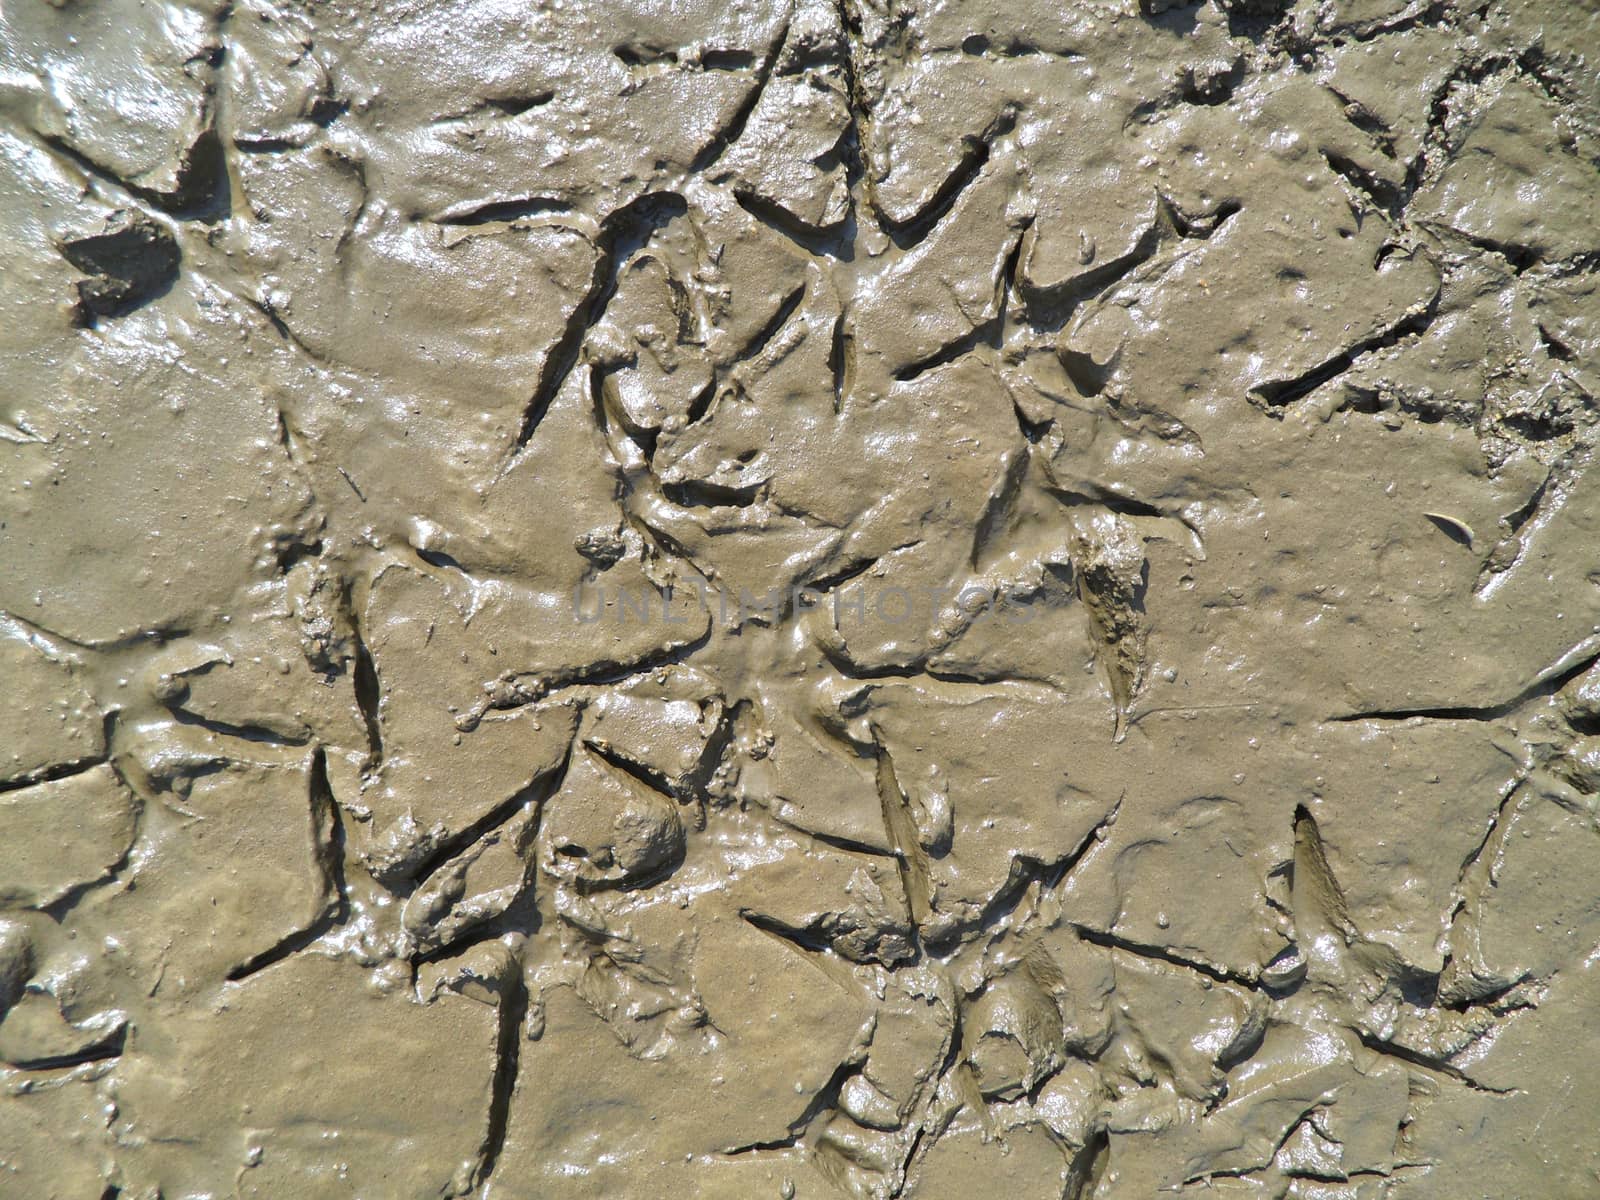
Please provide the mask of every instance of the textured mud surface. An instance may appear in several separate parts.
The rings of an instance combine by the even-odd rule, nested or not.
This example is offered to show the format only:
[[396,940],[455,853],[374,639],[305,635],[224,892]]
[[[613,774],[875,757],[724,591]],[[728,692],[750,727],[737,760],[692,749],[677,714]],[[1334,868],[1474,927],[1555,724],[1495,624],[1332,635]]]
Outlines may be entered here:
[[1043,1197],[1570,1198],[1600,1196],[1600,467],[1600,8],[1591,0],[1091,1],[655,0],[191,6],[152,0],[3,0],[0,31],[0,1195],[8,1197]]

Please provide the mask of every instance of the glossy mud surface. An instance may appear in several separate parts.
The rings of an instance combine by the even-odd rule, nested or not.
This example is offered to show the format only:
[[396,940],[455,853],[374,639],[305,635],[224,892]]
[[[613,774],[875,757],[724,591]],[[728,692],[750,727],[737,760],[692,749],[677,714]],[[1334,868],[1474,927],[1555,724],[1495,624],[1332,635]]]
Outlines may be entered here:
[[0,1196],[24,1198],[1016,1198],[1575,1199],[1600,1195],[1600,467],[1600,9],[1593,0],[583,1],[193,6],[153,0],[3,0],[0,43]]

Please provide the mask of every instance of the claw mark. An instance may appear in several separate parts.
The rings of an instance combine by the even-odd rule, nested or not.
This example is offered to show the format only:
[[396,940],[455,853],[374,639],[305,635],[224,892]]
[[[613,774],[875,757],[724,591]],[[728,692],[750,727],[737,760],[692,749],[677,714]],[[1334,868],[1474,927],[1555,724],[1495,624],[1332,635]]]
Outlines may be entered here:
[[807,1129],[817,1117],[837,1106],[839,1095],[845,1083],[860,1071],[862,1065],[856,1058],[849,1058],[837,1066],[828,1081],[812,1096],[799,1116],[789,1123],[789,1133],[775,1139],[738,1145],[722,1152],[726,1157],[793,1148],[799,1145]]
[[344,868],[345,837],[339,807],[332,793],[327,774],[325,747],[318,746],[312,757],[309,774],[310,829],[315,860],[323,877],[323,888],[317,911],[305,926],[230,970],[225,977],[231,982],[240,982],[312,945],[331,930],[345,924],[350,910]]
[[1006,881],[988,901],[977,919],[964,927],[954,928],[941,940],[940,951],[970,929],[995,929],[1014,913],[1033,883],[1038,883],[1046,893],[1059,893],[1075,871],[1105,840],[1107,832],[1115,822],[1122,806],[1124,796],[1060,859],[1048,862],[1022,856],[1014,856]]
[[1291,887],[1291,906],[1299,923],[1313,914],[1342,935],[1348,944],[1364,940],[1349,913],[1344,894],[1333,873],[1317,823],[1307,807],[1297,806],[1294,818],[1294,854]]
[[499,200],[466,208],[451,208],[432,218],[435,224],[465,227],[504,223],[571,211],[571,206],[558,198],[542,196],[527,196],[519,198]]
[[[1084,302],[1101,295],[1155,259],[1163,244],[1172,241],[1208,241],[1243,209],[1239,201],[1230,199],[1222,202],[1212,212],[1196,216],[1185,213],[1159,191],[1154,196],[1154,216],[1130,251],[1050,287],[1032,287],[1024,279],[1019,292],[1030,320],[1042,331],[1059,331]],[[1087,395],[1099,394],[1107,379],[1098,377],[1101,370],[1080,353],[1064,360],[1070,374],[1088,367],[1083,380],[1073,379],[1081,387],[1088,387]]]
[[941,184],[935,193],[921,209],[903,221],[896,221],[881,213],[879,219],[882,229],[899,249],[907,250],[924,241],[951,211],[962,194],[975,182],[990,159],[994,143],[1014,128],[1017,114],[1016,108],[1008,106],[991,124],[976,136],[970,135],[964,138],[961,160],[956,168]]
[[1071,928],[1086,942],[1137,957],[1180,967],[1199,974],[1217,982],[1227,983],[1253,991],[1260,991],[1262,986],[1256,977],[1202,959],[1182,954],[1167,947],[1135,941],[1103,930],[1071,921]]
[[820,229],[804,223],[782,207],[745,188],[735,188],[734,199],[745,212],[814,256],[849,261],[854,257],[853,241],[849,235],[851,224],[848,219],[843,226]]
[[739,917],[753,928],[783,944],[787,949],[798,954],[805,962],[828,978],[831,982],[848,991],[854,989],[856,982],[852,967],[833,951],[828,937],[822,930],[814,928],[795,928],[776,920],[765,914],[742,909]]
[[1485,597],[1492,595],[1523,559],[1526,552],[1527,535],[1543,527],[1566,505],[1577,482],[1592,457],[1592,446],[1577,446],[1556,461],[1525,504],[1506,518],[1504,525],[1505,535],[1489,553],[1475,583],[1474,594]]
[[118,1058],[124,1051],[127,1035],[126,1023],[120,1023],[105,1036],[98,1039],[91,1045],[69,1053],[31,1057],[20,1055],[10,1061],[10,1065],[29,1071],[58,1070]]
[[854,340],[849,331],[845,312],[841,311],[833,324],[828,362],[833,379],[834,411],[836,415],[842,413],[852,389],[854,372]]
[[1144,681],[1146,630],[1144,615],[1144,596],[1147,584],[1148,563],[1141,542],[1125,519],[1113,513],[1079,528],[1073,555],[1079,597],[1091,617],[1099,662],[1105,674],[1114,706],[1113,740],[1120,741],[1126,735],[1128,709]]
[[700,173],[709,170],[740,137],[764,94],[788,38],[791,20],[787,16],[757,70],[756,80],[726,125],[697,156],[691,167],[691,172]]
[[1015,449],[1007,452],[1005,464],[999,480],[991,490],[983,513],[976,527],[969,557],[969,566],[977,571],[985,549],[1005,533],[1030,464],[1030,456],[1025,450]]
[[1400,1060],[1414,1067],[1437,1073],[1464,1085],[1474,1091],[1500,1096],[1520,1094],[1522,1090],[1514,1087],[1501,1088],[1484,1084],[1461,1069],[1442,1058],[1392,1042],[1361,1030],[1355,1030],[1356,1036],[1363,1046],[1377,1053]]
[[931,887],[926,853],[922,847],[909,801],[898,783],[892,760],[879,730],[874,726],[872,731],[876,765],[875,777],[886,831],[890,844],[894,847],[914,931],[926,923],[931,913]]
[[1424,305],[1410,310],[1386,329],[1360,340],[1309,370],[1289,379],[1264,381],[1251,388],[1250,394],[1270,415],[1281,418],[1283,409],[1348,371],[1362,359],[1374,353],[1396,346],[1408,337],[1419,336],[1430,328],[1437,316],[1443,289],[1437,289]]
[[559,790],[566,777],[576,743],[569,743],[561,764],[539,775],[477,819],[437,843],[426,857],[408,874],[416,880],[424,880],[495,829],[509,821],[515,814],[529,808],[538,808]]
[[671,799],[681,799],[679,789],[660,771],[626,756],[607,743],[587,738],[583,740],[583,747],[595,754],[613,768],[627,775],[645,787]]
[[632,252],[646,244],[657,230],[688,210],[684,199],[673,192],[649,192],[607,215],[593,241],[598,254],[589,290],[573,311],[559,339],[547,355],[538,382],[524,412],[506,466],[528,445],[547,411],[580,361],[583,343],[591,327],[603,317],[617,287],[620,270]]
[[994,314],[925,358],[896,369],[892,376],[896,382],[908,382],[936,369],[949,364],[984,346],[998,350],[1003,342],[1012,288],[1019,266],[1021,251],[1027,228],[1026,224],[1017,233],[997,275],[992,302]]
[[491,1098],[486,1131],[478,1153],[478,1163],[473,1175],[473,1188],[481,1187],[492,1175],[505,1142],[509,1123],[510,1107],[519,1075],[523,1027],[530,1007],[530,996],[520,971],[515,971],[502,983],[499,997],[496,1060],[491,1085]]
[[348,617],[351,630],[353,650],[352,675],[355,700],[361,715],[367,738],[368,748],[365,770],[368,775],[374,775],[382,768],[385,752],[382,734],[381,717],[382,690],[375,663],[362,630],[362,623],[353,604],[348,604]]
[[1070,1183],[1063,1200],[1088,1200],[1095,1195],[1109,1167],[1110,1151],[1109,1133],[1101,1127],[1095,1133],[1074,1157],[1070,1165]]
[[97,755],[58,763],[0,782],[0,793],[71,778],[100,766],[108,761],[105,756]]
[[733,360],[735,364],[759,357],[789,322],[805,297],[806,286],[801,284],[789,293],[782,301],[771,317],[757,332]]
[[1445,706],[1359,711],[1332,716],[1327,720],[1344,723],[1366,721],[1399,722],[1420,719],[1440,720],[1493,721],[1510,716],[1529,703],[1555,694],[1600,661],[1600,634],[1580,642],[1538,674],[1532,682],[1507,700],[1487,706]]

